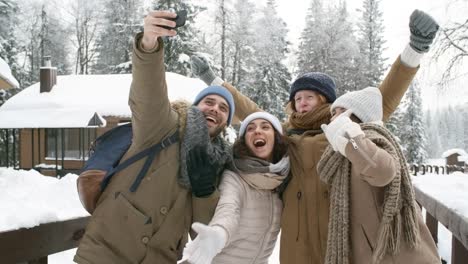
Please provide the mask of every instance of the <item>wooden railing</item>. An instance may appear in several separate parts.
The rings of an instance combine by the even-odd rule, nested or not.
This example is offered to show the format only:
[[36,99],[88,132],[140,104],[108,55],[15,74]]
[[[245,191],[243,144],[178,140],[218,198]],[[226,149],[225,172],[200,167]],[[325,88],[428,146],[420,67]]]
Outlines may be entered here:
[[415,175],[420,174],[425,175],[426,173],[441,174],[449,174],[456,171],[464,172],[468,172],[468,168],[467,166],[447,165],[438,165],[422,164],[416,165],[418,164],[414,164],[410,166],[410,168],[411,174]]
[[84,233],[85,228],[90,217],[82,217],[80,218],[58,222],[44,224],[31,228],[24,228],[17,230],[4,232],[0,232],[0,263],[10,263],[47,264],[47,260],[49,255],[77,247],[80,240]]
[[465,217],[460,215],[446,205],[442,203],[425,193],[416,186],[415,189],[416,198],[419,204],[426,209],[426,224],[435,242],[438,243],[438,222],[444,225],[452,234],[452,239],[451,264],[464,264],[468,263],[468,219]]

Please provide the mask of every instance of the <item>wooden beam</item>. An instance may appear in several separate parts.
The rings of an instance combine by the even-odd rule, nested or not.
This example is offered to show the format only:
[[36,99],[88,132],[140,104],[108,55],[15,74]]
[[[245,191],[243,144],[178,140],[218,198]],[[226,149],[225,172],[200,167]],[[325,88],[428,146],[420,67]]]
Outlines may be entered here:
[[0,254],[2,263],[14,263],[30,261],[40,261],[32,263],[47,263],[47,256],[59,252],[77,247],[80,240],[84,233],[89,217],[83,217],[65,221],[44,224],[28,229],[24,228],[16,230],[0,233]]
[[438,222],[427,210],[426,213],[426,224],[435,243],[437,244],[438,242]]
[[454,236],[452,236],[452,250],[451,263],[454,264],[466,264],[468,259],[468,251],[458,239]]

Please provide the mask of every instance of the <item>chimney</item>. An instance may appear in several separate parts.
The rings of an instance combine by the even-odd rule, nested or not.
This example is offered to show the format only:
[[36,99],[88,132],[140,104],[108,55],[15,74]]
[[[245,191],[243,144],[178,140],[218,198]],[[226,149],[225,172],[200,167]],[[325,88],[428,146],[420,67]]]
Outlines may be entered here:
[[44,63],[45,65],[40,68],[40,93],[46,92],[50,92],[53,86],[57,83],[56,78],[57,80],[57,68],[55,67],[51,67],[51,57],[49,56],[45,56],[44,59]]

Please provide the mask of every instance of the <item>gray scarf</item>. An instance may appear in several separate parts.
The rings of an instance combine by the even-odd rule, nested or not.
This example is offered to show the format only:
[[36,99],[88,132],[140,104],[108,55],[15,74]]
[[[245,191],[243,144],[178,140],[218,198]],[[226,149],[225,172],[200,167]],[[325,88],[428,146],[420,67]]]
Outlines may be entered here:
[[[366,137],[393,156],[399,166],[395,177],[392,182],[385,186],[384,202],[382,207],[383,211],[377,236],[377,244],[373,256],[372,263],[378,263],[388,254],[396,254],[400,247],[401,235],[411,248],[416,247],[419,237],[414,193],[406,160],[394,136],[386,128],[375,124],[367,123],[360,126],[366,135]],[[328,146],[321,158],[317,167],[321,180],[330,185],[330,215],[328,229],[327,251],[325,260],[325,264],[343,264],[350,263],[349,218],[350,191],[351,162],[339,153]]]
[[273,164],[267,161],[260,159],[252,157],[245,158],[239,159],[234,159],[231,165],[231,169],[238,174],[252,187],[258,190],[273,190],[279,186],[284,180],[287,176],[289,172],[290,166],[289,157],[285,156],[277,163]]
[[183,139],[180,145],[180,171],[178,181],[180,184],[186,188],[191,188],[189,176],[190,172],[187,169],[187,164],[191,162],[187,156],[190,150],[191,150],[196,146],[202,146],[206,151],[206,155],[209,155],[213,166],[217,168],[217,175],[220,176],[225,167],[232,159],[232,153],[230,145],[218,135],[213,139],[210,138],[205,117],[201,111],[195,106],[190,106],[187,110],[186,124]]

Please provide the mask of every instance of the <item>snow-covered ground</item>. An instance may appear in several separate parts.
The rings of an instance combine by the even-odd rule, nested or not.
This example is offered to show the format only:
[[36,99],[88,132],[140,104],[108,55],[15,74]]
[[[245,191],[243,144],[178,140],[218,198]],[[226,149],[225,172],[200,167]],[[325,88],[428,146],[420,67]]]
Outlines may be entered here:
[[[34,170],[29,171],[0,168],[0,210],[3,214],[0,218],[0,231],[12,230],[24,227],[33,227],[46,222],[70,219],[89,215],[81,206],[76,189],[76,174],[68,174],[60,180],[52,177],[44,176]],[[435,178],[442,176],[428,174],[421,176],[413,177],[414,184],[428,190],[451,208],[468,216],[468,186],[467,175],[457,172],[449,175],[443,175],[446,183],[442,184]],[[450,263],[451,249],[451,234],[443,225],[439,224],[439,254]],[[76,248],[49,256],[49,264],[72,264]],[[279,240],[270,259],[271,264],[279,263]],[[456,189],[452,188],[455,183]]]

